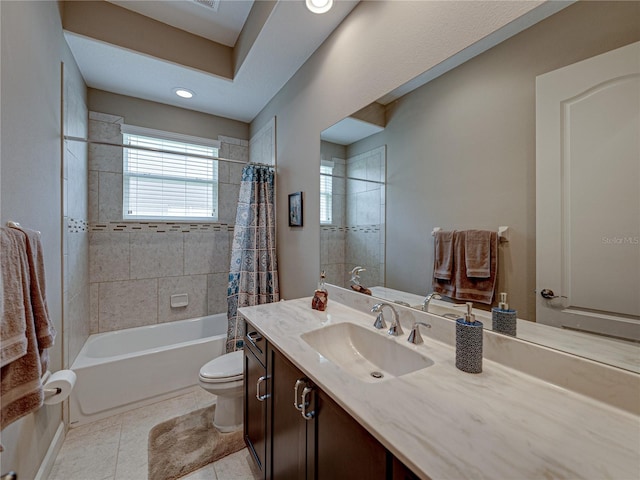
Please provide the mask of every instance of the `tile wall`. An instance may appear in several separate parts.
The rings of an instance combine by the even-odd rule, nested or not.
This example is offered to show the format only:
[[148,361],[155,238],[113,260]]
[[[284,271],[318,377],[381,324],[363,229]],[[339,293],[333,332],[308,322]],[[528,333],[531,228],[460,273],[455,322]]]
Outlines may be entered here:
[[350,157],[346,161],[333,157],[334,167],[332,225],[321,225],[321,268],[325,270],[328,282],[340,286],[348,286],[351,276],[349,272],[356,266],[361,266],[367,269],[359,275],[361,284],[367,286],[384,285],[385,273],[385,190],[384,186],[386,171],[386,148],[382,146],[367,152]]
[[[231,241],[243,164],[221,161],[219,165],[219,221],[215,223],[122,222],[122,148],[93,144],[89,151],[89,216],[90,222],[89,245],[89,277],[91,308],[91,333],[97,333],[178,320],[225,312]],[[123,118],[90,111],[89,130],[92,139],[122,143],[120,128]],[[219,157],[248,162],[248,141],[219,135],[220,145]],[[171,308],[170,295],[188,293],[189,304],[185,307]]]
[[[89,253],[88,202],[88,151],[86,142],[65,140],[63,154],[63,325],[62,332],[58,332],[63,344],[63,365],[66,369],[72,364],[90,333],[89,316]],[[85,88],[81,77],[68,74],[64,74],[64,135],[86,139],[88,126],[88,110],[82,94]]]

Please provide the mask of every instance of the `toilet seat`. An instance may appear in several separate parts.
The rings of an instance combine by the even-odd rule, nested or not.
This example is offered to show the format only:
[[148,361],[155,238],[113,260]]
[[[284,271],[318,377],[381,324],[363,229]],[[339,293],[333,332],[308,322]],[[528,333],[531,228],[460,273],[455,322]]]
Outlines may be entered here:
[[199,378],[202,383],[226,383],[236,381],[241,381],[243,378],[243,370],[244,364],[243,359],[244,353],[241,349],[218,357],[205,364],[200,370]]

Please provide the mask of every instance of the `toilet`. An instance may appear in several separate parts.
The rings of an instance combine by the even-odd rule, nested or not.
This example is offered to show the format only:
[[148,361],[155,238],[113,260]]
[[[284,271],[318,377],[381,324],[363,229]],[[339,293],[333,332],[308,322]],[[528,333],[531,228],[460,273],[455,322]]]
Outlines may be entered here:
[[204,365],[199,371],[199,385],[208,392],[217,395],[217,399],[213,422],[214,427],[224,433],[235,431],[242,427],[243,419],[242,403],[243,389],[243,350],[228,353],[214,359]]

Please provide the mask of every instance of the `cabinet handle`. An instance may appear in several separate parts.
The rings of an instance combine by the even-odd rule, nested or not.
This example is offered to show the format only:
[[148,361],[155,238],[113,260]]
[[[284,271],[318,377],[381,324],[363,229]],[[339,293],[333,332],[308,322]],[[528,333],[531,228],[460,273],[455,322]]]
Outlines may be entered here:
[[302,411],[302,403],[297,402],[299,394],[299,389],[300,385],[304,384],[306,380],[302,379],[298,379],[295,384],[294,387],[294,400],[293,404],[295,408],[299,411]]
[[302,395],[301,414],[305,420],[309,420],[313,418],[315,413],[313,410],[308,413],[307,408],[309,406],[308,395],[314,390],[308,386],[303,389]]
[[262,376],[257,380],[256,387],[256,399],[262,402],[263,401],[270,396],[266,392],[264,395],[260,395],[260,386],[262,382],[267,380],[270,377],[266,376]]
[[257,348],[258,348],[256,342],[257,342],[261,341],[263,337],[256,331],[252,331],[252,332],[247,333],[247,337],[250,342]]

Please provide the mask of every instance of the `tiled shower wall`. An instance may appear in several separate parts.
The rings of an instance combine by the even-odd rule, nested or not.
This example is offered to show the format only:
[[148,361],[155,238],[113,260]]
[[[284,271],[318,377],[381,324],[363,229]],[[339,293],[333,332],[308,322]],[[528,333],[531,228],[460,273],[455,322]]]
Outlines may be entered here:
[[[63,290],[63,331],[58,333],[63,339],[63,365],[66,369],[72,364],[90,333],[89,316],[89,244],[88,221],[88,150],[85,142],[65,140],[63,155]],[[88,125],[88,112],[84,95],[85,87],[81,77],[68,70],[69,66],[64,64],[64,87],[63,126],[65,135],[86,138]]]
[[360,283],[365,286],[384,285],[385,273],[385,190],[384,186],[386,171],[386,148],[383,146],[348,158],[345,162],[333,156],[334,165],[333,194],[332,225],[321,225],[321,269],[325,270],[328,282],[340,286],[348,286],[351,276],[349,272],[356,266],[361,266],[367,269],[360,274]]
[[[243,164],[220,161],[219,166],[219,222],[213,223],[122,222],[122,147],[91,144],[89,152],[90,230],[89,239],[91,318],[91,333],[104,332],[225,312],[231,242]],[[90,139],[122,143],[120,128],[122,117],[91,112],[89,123]],[[220,143],[219,157],[248,162],[248,141],[219,136]],[[170,295],[188,293],[189,306],[174,308],[170,304]]]

